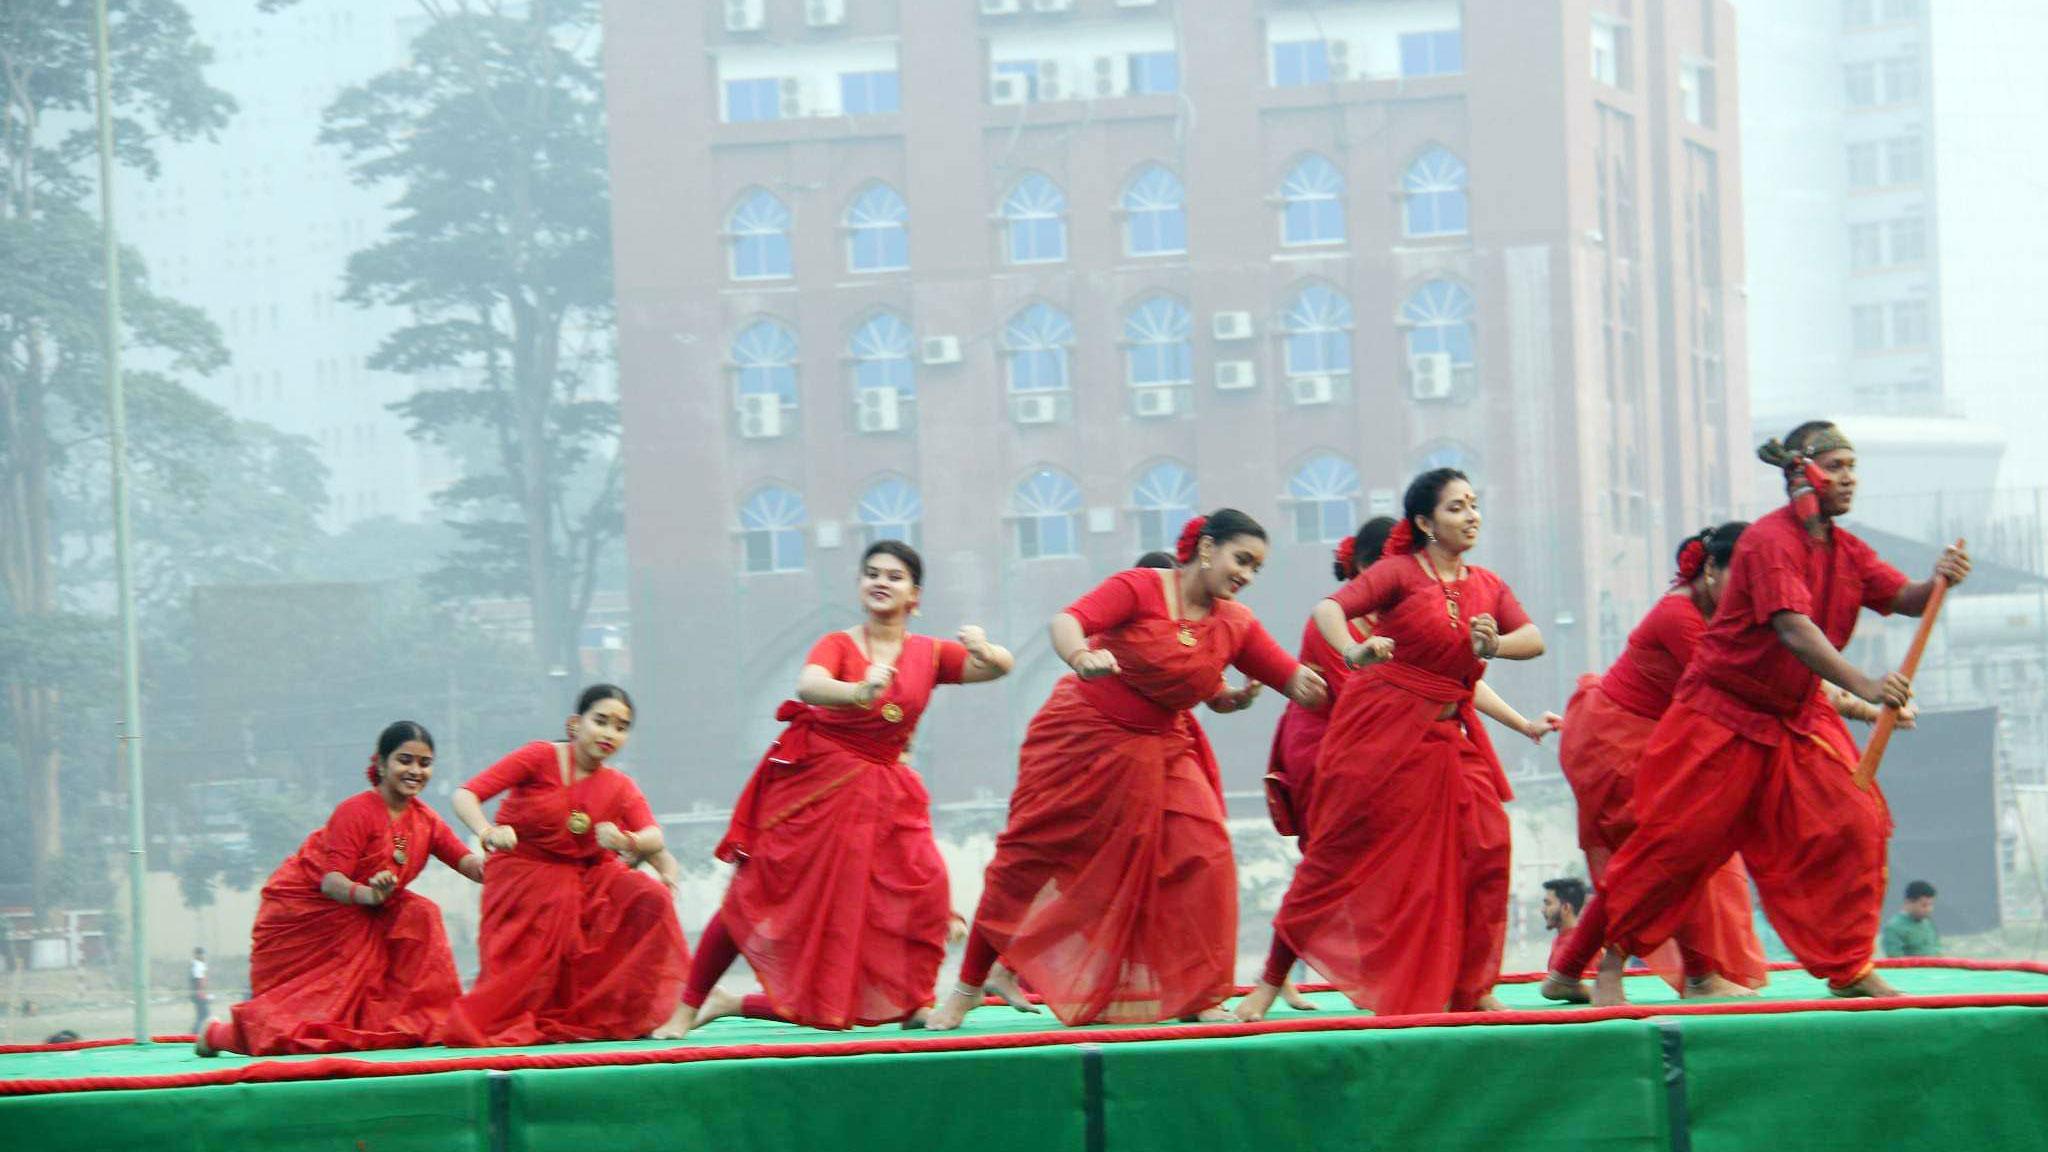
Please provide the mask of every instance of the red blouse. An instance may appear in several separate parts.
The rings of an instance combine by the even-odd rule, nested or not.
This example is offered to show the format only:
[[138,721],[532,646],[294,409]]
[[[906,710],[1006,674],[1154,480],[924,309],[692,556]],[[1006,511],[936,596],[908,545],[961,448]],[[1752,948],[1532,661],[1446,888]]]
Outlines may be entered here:
[[[1170,613],[1163,580],[1176,578],[1172,570],[1134,569],[1117,573],[1065,609],[1093,642],[1090,646],[1109,651],[1117,658],[1120,674],[1080,682],[1083,695],[1107,716],[1148,727],[1170,722],[1174,713],[1194,707],[1224,690],[1223,668],[1227,665],[1282,691],[1298,666],[1257,621],[1249,609],[1234,600],[1214,600],[1207,616],[1197,620],[1175,619]],[[1182,643],[1178,637],[1184,632],[1194,643]]]
[[[623,831],[637,831],[655,824],[652,812],[635,783],[623,773],[606,765],[572,784],[564,785],[557,744],[538,740],[517,750],[462,785],[483,802],[503,792],[511,792],[497,810],[497,822],[512,826],[519,840],[513,854],[533,859],[595,860],[606,854],[595,839],[595,825],[609,821]],[[572,812],[584,813],[588,825],[579,833],[568,828]]]
[[1812,541],[1788,505],[1755,521],[1736,544],[1722,600],[1677,688],[1676,698],[1749,738],[1774,745],[1783,739],[1783,724],[1812,704],[1820,678],[1780,641],[1771,620],[1782,611],[1809,616],[1838,650],[1848,643],[1861,608],[1887,613],[1908,579],[1880,558],[1868,544],[1836,525],[1826,546]]
[[1657,719],[1668,709],[1678,683],[1708,625],[1689,592],[1682,590],[1663,596],[1630,634],[1625,649],[1600,681],[1601,692],[1616,705],[1643,718]]
[[[1531,621],[1505,582],[1487,569],[1465,564],[1461,578],[1446,582],[1428,572],[1416,554],[1379,559],[1331,596],[1349,619],[1375,615],[1373,634],[1394,640],[1393,665],[1407,665],[1472,686],[1483,676],[1485,665],[1471,650],[1470,620],[1490,613],[1503,637]],[[1455,602],[1458,613],[1453,617],[1446,606]]]
[[[339,873],[358,884],[387,869],[396,875],[401,890],[420,874],[430,856],[455,869],[471,851],[438,814],[418,799],[410,799],[405,810],[394,820],[378,791],[367,790],[350,797],[334,809],[325,825],[309,834],[293,858],[298,862],[298,878],[316,890],[327,873]],[[396,848],[402,841],[406,858],[402,864],[396,860]]]

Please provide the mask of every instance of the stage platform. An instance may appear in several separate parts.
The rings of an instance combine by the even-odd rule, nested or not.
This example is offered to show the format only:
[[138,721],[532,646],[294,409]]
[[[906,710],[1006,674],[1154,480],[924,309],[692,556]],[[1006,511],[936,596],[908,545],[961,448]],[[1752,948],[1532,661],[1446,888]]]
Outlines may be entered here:
[[1631,1007],[1602,1010],[1547,1005],[1527,977],[1499,989],[1511,1012],[1378,1020],[1323,992],[1320,1012],[1279,1012],[1265,1024],[1066,1029],[997,1005],[975,1012],[962,1032],[941,1035],[878,1028],[835,1034],[746,1020],[717,1021],[679,1048],[654,1041],[489,1050],[415,1050],[336,1057],[198,1059],[187,1043],[87,1045],[0,1052],[0,1129],[8,1149],[297,1150],[460,1152],[801,1149],[906,1152],[1194,1152],[1205,1149],[1329,1149],[1752,1152],[1756,1150],[2039,1149],[2048,1142],[2048,967],[1955,961],[1887,964],[1904,1001],[1843,1001],[1800,972],[1775,972],[1762,1000],[1679,1003],[1654,977],[1630,978]]

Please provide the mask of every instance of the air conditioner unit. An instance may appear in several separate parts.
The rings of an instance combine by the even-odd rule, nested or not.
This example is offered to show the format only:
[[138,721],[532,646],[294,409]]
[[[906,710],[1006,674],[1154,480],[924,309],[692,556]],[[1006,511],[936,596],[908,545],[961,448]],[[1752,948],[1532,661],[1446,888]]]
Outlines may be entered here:
[[725,28],[729,31],[757,31],[763,27],[765,5],[764,0],[725,0]]
[[855,424],[858,431],[865,433],[895,432],[901,427],[901,394],[893,387],[862,388],[856,392]]
[[1333,379],[1327,375],[1294,376],[1290,380],[1290,390],[1293,401],[1298,405],[1318,405],[1331,403],[1334,393]]
[[1012,73],[1006,73],[990,77],[990,103],[1000,105],[1011,105],[1027,103],[1030,99],[1030,86],[1026,77]]
[[1045,60],[1039,63],[1037,90],[1037,97],[1041,100],[1060,100],[1063,90],[1061,80],[1061,71],[1057,61]]
[[922,341],[921,356],[923,363],[930,365],[942,365],[959,363],[961,356],[961,350],[957,336],[928,336]]
[[776,393],[743,395],[739,398],[738,411],[740,436],[751,439],[780,437],[783,431],[783,414],[781,397]]
[[1115,0],[1115,6],[1121,8],[1146,8],[1156,6],[1160,0]]
[[1042,13],[1052,13],[1065,12],[1071,10],[1073,6],[1073,0],[1031,0],[1034,11]]
[[1020,0],[980,0],[979,9],[982,15],[1008,15],[1017,13],[1020,9]]
[[1134,389],[1133,399],[1135,414],[1141,417],[1160,417],[1173,415],[1178,409],[1176,390],[1170,386],[1146,386]]
[[1409,364],[1410,389],[1412,398],[1419,401],[1436,401],[1450,398],[1453,390],[1453,368],[1451,356],[1447,353],[1425,353],[1411,356]]
[[1123,94],[1127,87],[1128,70],[1121,58],[1113,56],[1101,56],[1094,59],[1094,94],[1101,97],[1110,97]]
[[806,0],[805,7],[806,23],[812,27],[831,27],[843,24],[845,17],[844,0]]
[[1334,80],[1342,80],[1351,76],[1350,49],[1348,42],[1338,39],[1325,41],[1326,57],[1329,75]]
[[1212,317],[1212,334],[1214,339],[1227,341],[1251,339],[1255,333],[1251,313],[1243,311],[1215,312]]
[[781,79],[779,86],[780,104],[780,115],[784,118],[795,118],[805,116],[808,110],[803,83],[799,78],[790,77]]
[[1012,418],[1019,424],[1040,424],[1054,422],[1058,417],[1058,397],[1051,395],[1022,394],[1011,397]]
[[1249,360],[1222,360],[1215,363],[1215,387],[1219,390],[1240,390],[1253,388],[1256,384],[1256,372],[1254,362]]

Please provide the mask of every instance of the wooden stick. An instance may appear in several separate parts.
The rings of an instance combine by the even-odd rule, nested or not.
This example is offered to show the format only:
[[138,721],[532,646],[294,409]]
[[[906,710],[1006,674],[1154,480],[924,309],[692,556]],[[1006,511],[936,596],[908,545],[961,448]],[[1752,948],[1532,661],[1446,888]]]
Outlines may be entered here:
[[[1897,709],[1886,705],[1882,710],[1853,775],[1853,780],[1859,788],[1868,791],[1873,785],[1878,768],[1897,722]],[[1946,578],[1936,575],[1934,585],[1907,653],[1900,666],[1900,673],[1910,679],[1915,673],[1949,586]],[[1957,547],[1963,547],[1963,542],[1958,540]]]

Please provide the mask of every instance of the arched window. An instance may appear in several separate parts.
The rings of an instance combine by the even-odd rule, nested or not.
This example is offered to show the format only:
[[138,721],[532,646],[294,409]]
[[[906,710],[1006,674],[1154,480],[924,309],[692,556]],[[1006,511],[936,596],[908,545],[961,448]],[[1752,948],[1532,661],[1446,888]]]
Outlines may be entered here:
[[809,521],[802,496],[787,488],[772,486],[757,490],[740,508],[744,570],[748,573],[765,573],[799,571],[805,567],[804,529]]
[[1151,166],[1142,171],[1127,187],[1122,199],[1125,216],[1125,248],[1128,255],[1160,255],[1184,253],[1188,249],[1183,185],[1174,174],[1163,167]]
[[1283,244],[1291,246],[1344,243],[1346,237],[1343,200],[1344,184],[1342,176],[1333,164],[1320,155],[1311,155],[1302,159],[1288,174],[1281,187]]
[[1033,173],[1018,181],[1003,202],[1002,215],[1006,223],[1008,259],[1014,264],[1064,261],[1067,257],[1066,198],[1057,184],[1044,175]]
[[1289,483],[1289,498],[1294,512],[1295,538],[1298,543],[1334,543],[1354,534],[1357,526],[1356,505],[1359,488],[1358,472],[1350,463],[1333,454],[1321,453],[1308,459],[1295,473]]
[[1074,339],[1074,329],[1065,314],[1047,304],[1036,302],[1014,315],[1004,329],[1003,337],[1009,389],[1013,392],[1065,391],[1069,388],[1068,349]]
[[1283,316],[1285,372],[1289,377],[1348,374],[1352,371],[1351,331],[1354,324],[1353,311],[1347,298],[1324,284],[1309,284],[1296,294]]
[[1404,235],[1411,237],[1462,235],[1468,233],[1467,168],[1459,158],[1440,146],[1422,153],[1409,167],[1403,178],[1404,206]]
[[1083,499],[1077,484],[1065,474],[1047,468],[1033,473],[1017,486],[1012,496],[1010,512],[1015,525],[1017,553],[1020,559],[1078,556],[1078,521]]
[[798,346],[794,335],[780,323],[765,319],[750,325],[735,338],[731,348],[731,359],[737,370],[738,391],[741,396],[771,394],[780,396],[784,405],[794,405],[797,400],[795,364]]
[[1133,387],[1176,386],[1189,384],[1192,378],[1190,333],[1192,325],[1188,309],[1176,299],[1162,295],[1148,298],[1127,313],[1123,330],[1127,370],[1127,383]]
[[1407,327],[1406,342],[1412,371],[1416,369],[1420,356],[1443,355],[1449,358],[1453,387],[1469,389],[1473,375],[1474,340],[1471,319],[1476,307],[1471,294],[1461,286],[1447,281],[1429,281],[1412,293],[1402,305],[1401,320]]
[[730,250],[730,276],[737,280],[789,278],[793,273],[790,237],[791,213],[780,199],[765,191],[756,190],[742,199],[728,217],[727,228]]
[[1424,472],[1442,468],[1452,468],[1466,473],[1476,481],[1477,471],[1476,459],[1468,449],[1455,441],[1440,441],[1431,445],[1417,460],[1417,472]]
[[857,391],[876,390],[894,390],[906,400],[914,395],[914,376],[912,356],[914,341],[910,328],[894,313],[884,312],[870,317],[855,330],[849,343],[849,354],[853,362],[854,385]]
[[848,263],[851,271],[870,272],[900,270],[908,267],[907,223],[908,215],[907,204],[893,188],[883,184],[872,184],[859,194],[847,211],[845,223],[848,233]]
[[1140,551],[1174,550],[1182,525],[1197,513],[1197,489],[1193,475],[1180,464],[1168,461],[1155,465],[1143,475],[1133,489],[1132,499],[1138,522],[1138,547]]
[[871,484],[861,495],[856,507],[856,517],[862,528],[863,548],[885,538],[899,540],[918,547],[923,507],[919,491],[913,484],[901,478],[889,477]]

